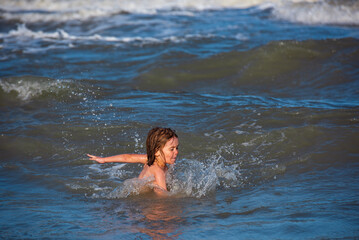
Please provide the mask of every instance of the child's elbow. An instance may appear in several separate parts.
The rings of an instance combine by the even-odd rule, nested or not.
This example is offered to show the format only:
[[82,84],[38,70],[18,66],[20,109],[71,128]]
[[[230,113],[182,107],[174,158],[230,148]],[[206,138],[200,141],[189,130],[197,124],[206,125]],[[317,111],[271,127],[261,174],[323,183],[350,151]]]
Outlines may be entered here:
[[160,187],[155,187],[154,189],[154,193],[155,192],[157,196],[166,197],[168,197],[170,194],[168,190],[167,192],[167,190]]

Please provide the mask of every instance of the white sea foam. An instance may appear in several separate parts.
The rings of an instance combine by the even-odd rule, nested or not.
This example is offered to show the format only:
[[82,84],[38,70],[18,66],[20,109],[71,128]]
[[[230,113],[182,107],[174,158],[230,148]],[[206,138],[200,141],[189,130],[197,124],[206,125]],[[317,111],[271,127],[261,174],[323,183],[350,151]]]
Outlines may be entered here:
[[79,41],[85,40],[89,40],[96,41],[100,40],[105,41],[120,41],[124,42],[139,41],[143,40],[148,41],[157,41],[156,39],[148,38],[127,38],[129,37],[120,38],[108,36],[103,36],[96,34],[89,36],[80,36],[72,35],[61,29],[56,30],[58,31],[53,32],[33,31],[27,28],[25,24],[20,24],[16,30],[12,30],[7,34],[0,34],[0,38],[15,38],[13,37],[29,38],[47,40],[69,40],[74,41],[81,40]]
[[173,1],[159,0],[148,1],[142,0],[126,0],[122,1],[102,0],[79,0],[75,1],[69,0],[58,1],[46,0],[32,0],[30,5],[27,0],[3,0],[1,8],[6,11],[0,15],[7,19],[19,19],[24,22],[51,21],[86,20],[96,17],[103,17],[122,12],[154,14],[164,10],[175,10],[174,13],[178,15],[183,11],[183,14],[188,15],[191,10],[198,11],[211,9],[234,8],[245,8],[259,5],[268,2],[267,0],[199,0],[195,1],[185,0],[177,0]]
[[124,12],[147,14],[170,14],[191,16],[197,11],[213,9],[257,7],[261,9],[265,9],[272,8],[274,16],[286,20],[308,24],[359,24],[359,5],[358,1],[312,0],[210,0],[199,0],[195,1],[183,0],[168,1],[164,0],[155,0],[151,1],[139,0],[126,0],[122,1],[102,0],[80,0],[76,1],[68,0],[59,1],[45,0],[32,0],[30,5],[27,0],[3,0],[1,6],[4,11],[0,13],[1,17],[7,19],[12,20],[17,19],[25,23],[36,22],[47,22],[51,21],[64,22],[75,20],[84,21],[98,17],[106,17]]
[[39,78],[36,80],[30,79],[27,77],[22,78],[6,79],[0,79],[0,86],[3,91],[7,93],[14,92],[16,93],[18,98],[23,101],[28,101],[35,97],[40,96],[44,92],[56,92],[64,86],[62,82],[58,80],[55,80]]
[[[149,44],[174,43],[179,43],[199,39],[211,39],[217,37],[221,37],[211,34],[188,34],[181,36],[169,36],[160,38],[150,37],[124,37],[104,36],[97,34],[87,36],[75,35],[70,34],[60,28],[54,32],[32,31],[31,29],[27,28],[25,24],[18,25],[17,29],[11,30],[7,33],[0,33],[0,38],[12,42],[18,39],[17,43],[25,53],[31,53],[42,52],[53,49],[72,48],[74,43],[79,42],[82,44],[85,42],[112,42],[122,44],[132,44],[136,46],[141,46]],[[37,40],[54,43],[52,44],[54,45],[46,46],[33,47],[31,40]],[[13,49],[15,45],[11,44],[7,45],[7,41],[4,41],[3,48],[9,48]]]
[[281,2],[274,7],[273,13],[275,17],[286,20],[307,24],[344,24],[355,25],[359,24],[359,1],[310,1],[285,1]]

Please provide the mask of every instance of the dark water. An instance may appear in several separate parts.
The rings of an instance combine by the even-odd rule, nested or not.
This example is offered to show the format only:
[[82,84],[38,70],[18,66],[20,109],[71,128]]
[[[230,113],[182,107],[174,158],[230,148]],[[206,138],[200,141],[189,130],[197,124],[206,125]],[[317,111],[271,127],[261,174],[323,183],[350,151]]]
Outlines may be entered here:
[[[359,16],[358,1],[195,1],[150,1],[31,1],[19,0],[0,2],[0,202],[0,239],[301,239],[359,239]],[[168,126],[177,130],[180,142],[180,154],[167,180],[172,197],[159,198],[150,193],[140,195],[127,180],[138,176],[142,166],[127,164],[96,164],[87,160],[86,153],[106,156],[122,153],[145,153],[144,143],[148,131],[155,126]]]

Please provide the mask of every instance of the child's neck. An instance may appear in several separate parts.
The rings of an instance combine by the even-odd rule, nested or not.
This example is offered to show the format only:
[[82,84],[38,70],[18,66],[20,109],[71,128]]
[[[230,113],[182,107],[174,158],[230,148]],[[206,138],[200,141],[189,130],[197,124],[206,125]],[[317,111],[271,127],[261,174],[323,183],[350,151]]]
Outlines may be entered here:
[[156,159],[155,162],[155,164],[159,167],[164,170],[166,169],[166,163],[162,161],[160,161]]

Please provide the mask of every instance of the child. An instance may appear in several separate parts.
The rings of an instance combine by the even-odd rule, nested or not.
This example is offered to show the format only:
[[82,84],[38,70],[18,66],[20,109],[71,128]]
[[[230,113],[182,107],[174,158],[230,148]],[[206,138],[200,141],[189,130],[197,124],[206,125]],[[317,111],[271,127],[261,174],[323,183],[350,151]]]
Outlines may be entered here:
[[161,128],[157,127],[150,130],[147,137],[146,144],[147,156],[144,154],[122,154],[109,157],[99,157],[88,154],[89,160],[93,160],[99,163],[117,162],[132,163],[140,163],[144,164],[143,170],[141,172],[138,178],[140,179],[152,177],[154,178],[153,182],[155,194],[156,193],[160,195],[165,195],[168,193],[166,183],[166,173],[168,169],[167,164],[174,164],[178,153],[178,148],[179,144],[178,137],[174,130],[167,128]]

